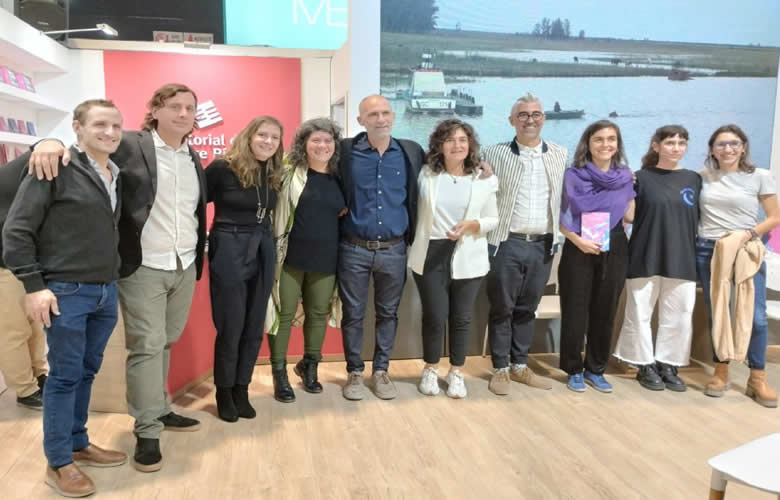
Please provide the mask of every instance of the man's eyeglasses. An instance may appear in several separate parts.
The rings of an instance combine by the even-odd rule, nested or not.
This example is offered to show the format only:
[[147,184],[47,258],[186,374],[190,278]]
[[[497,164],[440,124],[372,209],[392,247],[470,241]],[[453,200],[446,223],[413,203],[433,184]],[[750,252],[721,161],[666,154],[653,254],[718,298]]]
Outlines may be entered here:
[[517,113],[516,117],[521,121],[528,121],[529,117],[534,121],[539,121],[544,118],[545,114],[543,112],[535,111],[531,113],[525,112],[521,112]]
[[743,142],[738,140],[732,141],[723,141],[717,142],[713,145],[715,149],[723,150],[729,147],[734,150],[741,148],[743,146]]

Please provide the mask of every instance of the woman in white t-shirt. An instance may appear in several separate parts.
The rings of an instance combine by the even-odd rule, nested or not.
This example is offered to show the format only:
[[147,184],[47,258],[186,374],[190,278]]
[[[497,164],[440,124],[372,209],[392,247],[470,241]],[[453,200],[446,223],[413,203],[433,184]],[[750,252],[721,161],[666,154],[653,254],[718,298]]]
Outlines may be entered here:
[[[710,288],[711,276],[711,263],[715,242],[730,233],[740,230],[743,234],[743,243],[758,238],[780,225],[780,209],[774,177],[769,170],[757,168],[750,162],[748,138],[739,126],[731,124],[718,128],[709,139],[709,153],[705,168],[700,171],[703,183],[699,204],[700,215],[696,245],[698,278],[702,285],[708,312],[711,318]],[[768,321],[766,311],[766,263],[762,263],[758,273],[754,276],[755,300],[752,331],[747,356],[751,373],[747,383],[746,393],[764,407],[777,407],[777,395],[768,384],[764,370],[768,339]],[[728,362],[720,362],[714,354],[715,374],[705,387],[705,394],[715,397],[721,397],[728,386]],[[760,220],[760,207],[766,214],[766,219]]]
[[498,215],[496,197],[498,182],[495,176],[480,178],[479,146],[475,132],[469,124],[456,119],[448,119],[439,123],[431,135],[427,163],[418,176],[419,188],[418,217],[414,241],[409,253],[408,263],[419,291],[423,310],[422,330],[425,365],[419,387],[420,392],[427,395],[439,394],[438,366],[446,330],[449,338],[450,370],[447,376],[447,395],[454,398],[462,398],[468,395],[461,370],[464,364],[473,308],[482,280],[490,268],[486,235],[498,225]]

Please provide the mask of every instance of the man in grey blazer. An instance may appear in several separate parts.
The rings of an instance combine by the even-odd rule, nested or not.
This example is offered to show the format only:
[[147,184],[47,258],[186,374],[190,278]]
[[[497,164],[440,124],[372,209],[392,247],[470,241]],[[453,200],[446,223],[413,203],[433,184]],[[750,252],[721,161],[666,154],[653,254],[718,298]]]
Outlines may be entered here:
[[[118,149],[110,158],[120,167],[122,186],[122,211],[119,223],[121,260],[119,292],[126,332],[127,360],[127,397],[129,412],[135,419],[134,433],[137,439],[133,465],[142,472],[158,471],[162,465],[159,437],[161,431],[195,431],[201,426],[197,420],[174,413],[168,404],[165,389],[169,366],[170,348],[178,339],[185,326],[192,300],[195,280],[201,276],[206,235],[206,189],[204,173],[197,154],[185,141],[194,128],[197,97],[189,87],[179,84],[167,84],[157,90],[151,98],[141,131],[125,131]],[[58,140],[45,140],[35,146],[30,162],[38,175],[55,176],[57,160],[62,156],[63,164],[67,164],[69,154]]]
[[511,109],[509,120],[516,133],[511,141],[488,147],[484,152],[484,160],[491,165],[499,181],[497,197],[499,220],[497,228],[489,233],[491,269],[487,277],[487,291],[490,303],[489,324],[489,337],[494,374],[488,386],[497,395],[508,395],[511,379],[539,389],[551,389],[551,382],[537,375],[526,365],[535,327],[535,313],[550,275],[554,252],[560,240],[559,219],[563,175],[568,163],[568,151],[563,147],[540,137],[545,118],[541,103],[536,96],[528,93],[516,101]]

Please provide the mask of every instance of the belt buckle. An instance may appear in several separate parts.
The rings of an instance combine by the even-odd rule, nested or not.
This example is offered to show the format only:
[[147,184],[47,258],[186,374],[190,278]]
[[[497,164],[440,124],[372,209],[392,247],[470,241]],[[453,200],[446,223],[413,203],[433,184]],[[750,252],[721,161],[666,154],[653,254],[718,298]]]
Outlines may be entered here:
[[526,234],[525,233],[524,238],[526,242],[531,242],[535,241],[534,237],[535,236],[530,234]]
[[366,241],[366,248],[370,250],[376,250],[380,249],[380,241]]

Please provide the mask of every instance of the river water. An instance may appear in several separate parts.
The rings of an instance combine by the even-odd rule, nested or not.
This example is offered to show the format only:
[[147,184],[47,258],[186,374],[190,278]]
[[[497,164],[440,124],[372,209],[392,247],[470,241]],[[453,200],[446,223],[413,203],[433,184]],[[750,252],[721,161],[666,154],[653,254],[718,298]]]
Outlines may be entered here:
[[[612,77],[608,78],[482,78],[467,84],[448,85],[447,91],[456,88],[470,92],[485,109],[482,117],[460,117],[475,126],[483,145],[510,140],[514,135],[514,130],[508,122],[509,111],[516,98],[530,91],[539,97],[545,109],[550,110],[557,99],[563,109],[585,109],[584,119],[566,120],[547,120],[542,133],[544,138],[569,148],[570,158],[585,127],[593,121],[607,117],[613,110],[620,116],[612,119],[621,127],[630,166],[636,170],[655,129],[666,124],[683,124],[690,132],[689,150],[681,162],[684,167],[699,170],[707,154],[706,142],[714,129],[726,123],[735,123],[741,126],[749,136],[754,163],[761,168],[769,168],[777,80],[773,78],[744,78],[702,77],[687,81],[671,81],[664,77]],[[405,114],[405,100],[390,100],[397,115],[393,131],[394,137],[414,139],[427,148],[429,135],[441,117]]]

